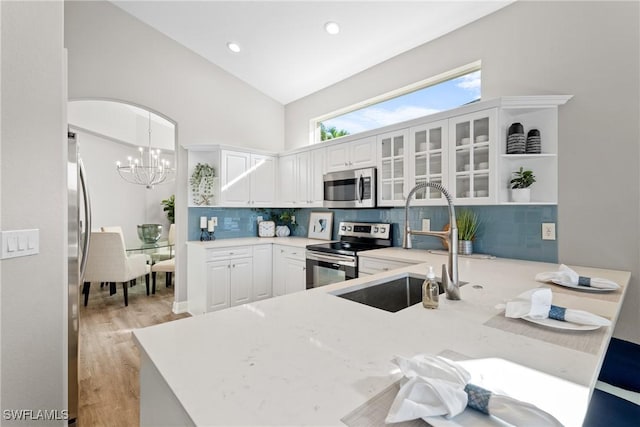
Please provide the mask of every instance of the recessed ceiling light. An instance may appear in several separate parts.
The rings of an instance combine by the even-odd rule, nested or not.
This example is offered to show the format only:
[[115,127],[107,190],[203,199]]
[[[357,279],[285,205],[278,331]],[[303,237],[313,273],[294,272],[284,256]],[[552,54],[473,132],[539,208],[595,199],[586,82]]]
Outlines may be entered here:
[[236,43],[232,42],[228,42],[227,45],[228,49],[235,53],[237,53],[241,51],[240,46]]
[[337,34],[340,32],[340,28],[338,24],[335,22],[330,21],[326,23],[325,24],[325,30],[328,34],[333,35]]

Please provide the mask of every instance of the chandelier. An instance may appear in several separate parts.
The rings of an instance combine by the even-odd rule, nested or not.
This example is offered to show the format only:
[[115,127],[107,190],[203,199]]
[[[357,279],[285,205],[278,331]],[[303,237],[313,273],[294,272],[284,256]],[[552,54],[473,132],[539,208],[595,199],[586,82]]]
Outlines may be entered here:
[[151,141],[151,114],[149,111],[148,140],[148,147],[145,153],[144,147],[138,147],[139,155],[135,158],[128,156],[128,165],[122,165],[120,161],[116,162],[117,171],[124,180],[130,183],[146,186],[147,189],[151,189],[157,184],[173,180],[175,176],[175,168],[170,167],[170,162],[160,157],[161,153],[160,149],[152,150]]

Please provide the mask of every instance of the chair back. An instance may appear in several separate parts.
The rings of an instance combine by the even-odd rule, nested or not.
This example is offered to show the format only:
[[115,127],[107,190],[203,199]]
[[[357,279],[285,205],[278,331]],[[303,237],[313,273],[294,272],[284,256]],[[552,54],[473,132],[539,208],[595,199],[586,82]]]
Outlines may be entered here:
[[168,242],[170,245],[174,245],[175,243],[175,224],[170,224],[170,226],[168,234]]
[[116,232],[92,232],[84,281],[87,282],[122,282],[127,280],[128,264],[125,246],[120,233]]
[[104,226],[99,229],[103,232],[114,232],[119,233],[122,240],[122,242],[125,248],[126,248],[126,244],[122,228],[121,226]]

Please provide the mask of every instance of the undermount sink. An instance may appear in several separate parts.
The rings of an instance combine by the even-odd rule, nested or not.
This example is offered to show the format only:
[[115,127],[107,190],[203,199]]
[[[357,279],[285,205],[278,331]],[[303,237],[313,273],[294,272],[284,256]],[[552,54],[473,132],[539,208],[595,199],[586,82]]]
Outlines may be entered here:
[[[425,276],[409,274],[406,273],[399,276],[384,279],[381,281],[374,282],[366,287],[351,291],[348,289],[340,291],[340,294],[335,293],[333,295],[362,304],[391,312],[396,312],[409,307],[422,301],[422,285],[425,279]],[[443,294],[444,290],[440,281],[438,279],[439,293]],[[460,282],[461,286],[467,282]]]

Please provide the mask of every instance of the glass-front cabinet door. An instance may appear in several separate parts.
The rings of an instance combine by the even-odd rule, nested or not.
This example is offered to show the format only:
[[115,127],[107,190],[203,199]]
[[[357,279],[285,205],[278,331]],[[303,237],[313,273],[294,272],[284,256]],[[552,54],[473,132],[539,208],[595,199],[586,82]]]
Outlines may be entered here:
[[[412,182],[409,189],[407,187],[407,194],[415,185],[427,182],[431,182],[441,184],[448,188],[448,120],[443,120],[411,128],[410,133],[410,140],[411,154],[410,159]],[[429,187],[416,191],[413,204],[418,205],[437,205],[446,204],[441,192],[436,189]]]
[[498,140],[496,119],[497,115],[497,109],[491,109],[452,118],[449,121],[450,154],[449,165],[454,177],[448,186],[457,203],[468,204],[482,204],[495,202],[496,196],[494,186],[497,161],[495,148]]
[[405,189],[407,174],[407,152],[408,128],[384,134],[378,135],[379,164],[378,177],[379,186],[378,191],[378,204],[381,206],[395,206],[404,204],[406,193],[409,189]]

